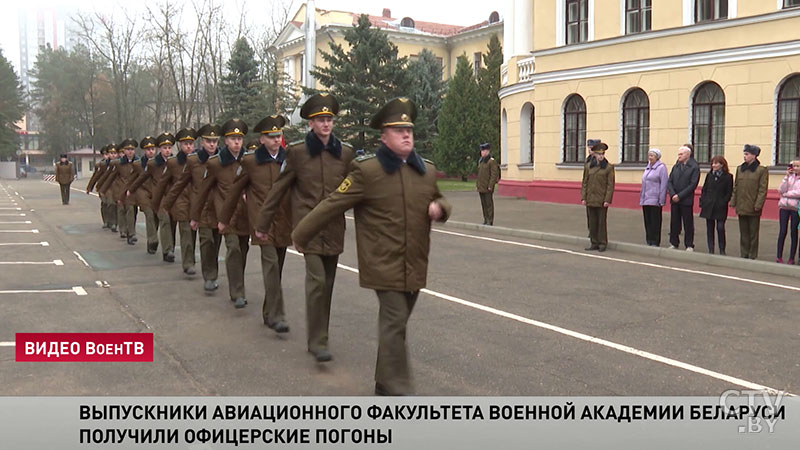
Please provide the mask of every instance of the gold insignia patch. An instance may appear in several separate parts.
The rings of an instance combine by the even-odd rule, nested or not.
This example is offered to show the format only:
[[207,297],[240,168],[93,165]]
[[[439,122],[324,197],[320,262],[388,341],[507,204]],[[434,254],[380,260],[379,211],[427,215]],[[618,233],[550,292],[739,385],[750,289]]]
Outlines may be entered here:
[[401,115],[401,120],[403,121],[407,121],[409,120],[409,116],[405,113]]
[[341,193],[345,193],[348,190],[352,183],[350,179],[349,178],[345,178],[340,185],[337,190],[337,191]]
[[322,109],[323,112],[328,112],[329,110],[330,109],[326,106],[325,105]]

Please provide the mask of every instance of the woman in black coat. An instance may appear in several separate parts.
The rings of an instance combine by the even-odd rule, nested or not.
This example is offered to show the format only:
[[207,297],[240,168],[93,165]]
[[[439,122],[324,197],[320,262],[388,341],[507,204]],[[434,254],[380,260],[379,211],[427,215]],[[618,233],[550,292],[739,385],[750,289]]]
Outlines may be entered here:
[[700,217],[706,219],[707,229],[707,243],[710,255],[714,253],[714,236],[716,228],[719,244],[719,255],[725,255],[726,240],[725,223],[728,211],[728,206],[733,190],[733,177],[729,170],[727,162],[724,157],[718,155],[711,158],[711,170],[706,176],[699,202],[701,210]]

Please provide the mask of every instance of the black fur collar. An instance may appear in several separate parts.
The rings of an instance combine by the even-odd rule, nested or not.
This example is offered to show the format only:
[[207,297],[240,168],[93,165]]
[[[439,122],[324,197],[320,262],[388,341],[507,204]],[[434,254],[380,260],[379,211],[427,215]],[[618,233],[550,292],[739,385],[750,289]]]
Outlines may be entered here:
[[125,156],[124,155],[118,159],[120,160],[120,165],[124,165],[129,163],[133,163],[134,162],[139,161],[139,158],[135,156],[131,159],[130,160]]
[[267,163],[274,162],[281,164],[285,161],[286,156],[286,152],[284,148],[280,147],[277,155],[273,158],[268,151],[264,145],[260,145],[254,152],[254,156],[258,164],[263,164]]
[[743,171],[750,170],[751,172],[755,172],[757,168],[760,164],[760,160],[756,159],[750,164],[744,163],[740,166],[742,170]]
[[211,156],[213,156],[207,152],[204,148],[199,148],[196,152],[201,163],[206,163],[210,157]]
[[224,167],[229,165],[236,161],[241,160],[245,152],[243,151],[239,151],[238,157],[234,157],[226,145],[218,152],[220,164]]
[[319,139],[312,130],[306,134],[305,141],[307,150],[312,157],[320,155],[323,150],[327,150],[334,156],[337,158],[341,158],[342,150],[342,143],[332,132],[327,146],[323,145]]
[[[402,167],[403,160],[387,147],[385,145],[381,145],[376,154],[378,160],[385,172],[391,174],[398,170]],[[425,162],[413,149],[406,160],[406,163],[413,168],[420,174],[426,174],[426,167]]]
[[161,167],[159,166],[163,166],[166,162],[166,159],[164,159],[160,152],[154,158],[156,166]]
[[187,154],[182,151],[179,151],[176,157],[179,164],[179,165],[183,165],[186,163],[187,159]]
[[140,159],[142,168],[146,168],[147,162],[148,162],[148,158],[147,157],[143,155]]

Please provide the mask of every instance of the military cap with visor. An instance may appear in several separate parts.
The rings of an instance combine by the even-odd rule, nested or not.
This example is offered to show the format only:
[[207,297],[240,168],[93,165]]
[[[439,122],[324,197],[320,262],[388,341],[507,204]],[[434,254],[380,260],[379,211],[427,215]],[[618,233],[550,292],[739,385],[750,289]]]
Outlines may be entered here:
[[140,147],[143,149],[151,148],[156,146],[156,139],[151,136],[145,136],[140,143]]
[[277,136],[282,133],[282,129],[286,123],[286,119],[279,115],[272,115],[263,119],[255,126],[253,131],[262,135]]
[[225,137],[234,136],[245,136],[248,131],[248,127],[246,123],[240,119],[232,119],[225,122],[222,126],[222,132]]
[[138,141],[132,138],[129,138],[122,141],[119,147],[122,149],[134,148],[134,149],[139,146],[139,145]]
[[588,139],[586,146],[590,148],[593,152],[600,153],[604,153],[608,148],[607,144],[603,143],[600,139]]
[[118,150],[119,148],[117,144],[113,143],[109,144],[106,146],[107,152],[118,152]]
[[173,145],[175,142],[175,138],[171,133],[165,132],[161,134],[156,138],[156,145],[159,147],[166,145]]
[[101,147],[99,151],[102,156],[108,152],[108,145]]
[[339,104],[337,100],[333,95],[326,93],[317,93],[308,98],[301,108],[300,115],[302,119],[311,119],[315,117],[328,116],[333,116],[338,114],[339,110]]
[[198,133],[195,129],[191,127],[187,127],[180,130],[176,133],[175,138],[179,141],[194,141],[197,137]]
[[391,100],[385,105],[371,118],[369,126],[374,129],[381,129],[387,127],[413,128],[417,115],[417,110],[415,104],[407,98],[402,97]]
[[251,151],[255,150],[261,145],[259,141],[256,139],[252,139],[247,142],[246,146],[246,150]]
[[221,133],[221,129],[218,125],[212,124],[206,124],[197,131],[197,135],[204,138],[209,139],[213,139],[218,138],[222,135]]

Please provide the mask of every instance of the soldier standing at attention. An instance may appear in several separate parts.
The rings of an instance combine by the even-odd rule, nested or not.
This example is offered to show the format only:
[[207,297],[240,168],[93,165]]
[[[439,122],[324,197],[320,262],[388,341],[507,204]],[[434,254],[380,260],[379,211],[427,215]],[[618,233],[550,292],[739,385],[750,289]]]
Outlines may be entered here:
[[760,217],[762,213],[768,190],[769,172],[767,168],[761,165],[758,159],[761,149],[755,145],[746,144],[743,149],[743,156],[744,162],[737,168],[730,205],[734,207],[739,218],[740,238],[740,250],[742,258],[751,259],[757,259],[759,243]]
[[126,238],[129,245],[133,245],[137,242],[135,224],[134,197],[127,197],[125,188],[135,177],[135,170],[134,165],[139,162],[139,158],[135,156],[135,150],[138,145],[137,141],[129,138],[123,141],[120,145],[124,153],[120,158],[112,163],[101,190],[104,194],[111,195],[117,205],[117,218],[121,238]]
[[158,244],[158,222],[157,217],[151,205],[151,184],[150,174],[148,167],[154,158],[156,146],[155,139],[151,136],[147,136],[140,141],[139,146],[145,151],[140,159],[140,164],[135,165],[136,177],[126,188],[126,196],[134,195],[137,203],[144,214],[145,218],[147,241],[147,252],[150,254],[155,254]]
[[606,251],[608,242],[607,233],[607,210],[612,201],[615,184],[615,177],[614,168],[605,157],[605,153],[608,148],[607,144],[603,143],[598,139],[589,139],[586,146],[591,148],[591,154],[584,166],[581,194],[581,203],[586,206],[589,232],[589,237],[592,244],[584,250],[597,250],[601,252]]
[[56,181],[60,186],[62,205],[68,205],[69,203],[70,186],[74,179],[73,165],[67,158],[66,154],[60,154],[60,161],[55,166],[55,173]]
[[[255,127],[254,131],[260,134],[260,145],[254,151],[246,153],[241,161],[241,167],[224,202],[221,213],[218,218],[220,232],[224,233],[237,206],[242,191],[246,189],[246,204],[251,230],[255,230],[255,224],[259,210],[280,173],[281,167],[286,158],[286,150],[281,146],[282,130],[286,123],[282,116],[272,115],[260,121]],[[254,234],[251,238],[253,244],[260,246],[262,273],[265,294],[262,309],[263,323],[278,333],[284,333],[290,330],[286,322],[281,282],[282,271],[287,248],[291,243],[290,205],[288,196],[284,196],[283,202],[272,223],[266,239],[261,239]]]
[[[207,204],[213,209],[215,218],[221,215],[223,202],[228,196],[240,165],[240,161],[244,154],[243,139],[248,130],[247,124],[240,119],[232,119],[223,124],[222,129],[225,145],[215,156],[209,158],[203,180],[196,199],[191,202],[191,217],[193,222],[200,222],[203,207]],[[246,206],[242,197],[237,197],[234,217],[223,234],[226,246],[226,267],[230,298],[236,309],[244,308],[246,304],[244,274],[249,244],[250,227]],[[212,224],[218,227],[218,221]]]
[[484,220],[483,225],[493,225],[494,211],[493,196],[493,192],[500,176],[500,172],[499,165],[490,154],[490,143],[485,143],[480,145],[480,159],[478,165],[478,174],[476,183],[476,187],[480,197],[483,213]]
[[[333,133],[334,116],[340,111],[338,101],[330,94],[320,93],[309,97],[301,108],[300,114],[302,118],[307,119],[311,130],[304,139],[289,146],[283,170],[267,196],[256,223],[256,234],[259,239],[267,239],[269,231],[281,207],[285,195],[290,194],[292,221],[294,226],[319,203],[337,188],[345,177],[354,155],[352,147],[341,142]],[[313,354],[317,362],[327,362],[333,358],[328,348],[328,333],[331,303],[338,258],[343,251],[345,224],[343,212],[326,222],[324,229],[302,248],[297,248],[304,256],[306,267],[305,289],[308,339],[308,351]]]
[[180,242],[182,267],[185,274],[191,276],[196,274],[194,252],[197,232],[190,227],[190,198],[188,189],[184,189],[173,204],[172,208],[168,211],[161,209],[161,203],[164,195],[177,181],[186,168],[188,159],[194,150],[194,144],[197,133],[192,127],[180,129],[176,134],[179,150],[177,156],[168,158],[166,171],[157,183],[153,191],[152,206],[160,214],[168,214],[173,220],[177,221],[180,234]]
[[350,172],[337,189],[310,212],[296,226],[292,234],[293,241],[302,248],[329,222],[337,218],[350,208],[354,208],[360,285],[365,288],[375,290],[379,301],[379,340],[375,379],[375,395],[404,395],[413,392],[406,346],[406,331],[407,323],[420,291],[426,284],[431,221],[446,221],[452,210],[437,187],[435,165],[422,159],[414,150],[413,123],[416,117],[416,107],[409,99],[401,98],[388,102],[371,120],[370,127],[380,129],[382,144],[373,155],[359,157],[352,163]]
[[[107,150],[107,146],[104,146],[100,149],[101,159],[95,163],[93,174],[87,185],[86,192],[88,196],[97,184],[97,182],[101,177],[105,171],[109,157]],[[100,206],[101,218],[103,222],[102,228],[111,228],[106,214],[107,210],[104,203],[101,201]]]
[[[169,211],[178,200],[184,192],[188,192],[190,204],[201,201],[197,198],[209,158],[217,152],[218,140],[220,136],[220,126],[212,124],[206,124],[197,131],[202,140],[200,149],[187,156],[186,164],[180,176],[160,203],[159,208],[164,211]],[[200,249],[201,263],[201,269],[204,281],[204,291],[211,292],[218,288],[218,256],[221,243],[221,238],[216,227],[217,221],[213,209],[206,206],[203,210],[199,221],[192,221],[190,212],[190,229],[197,231]]]

